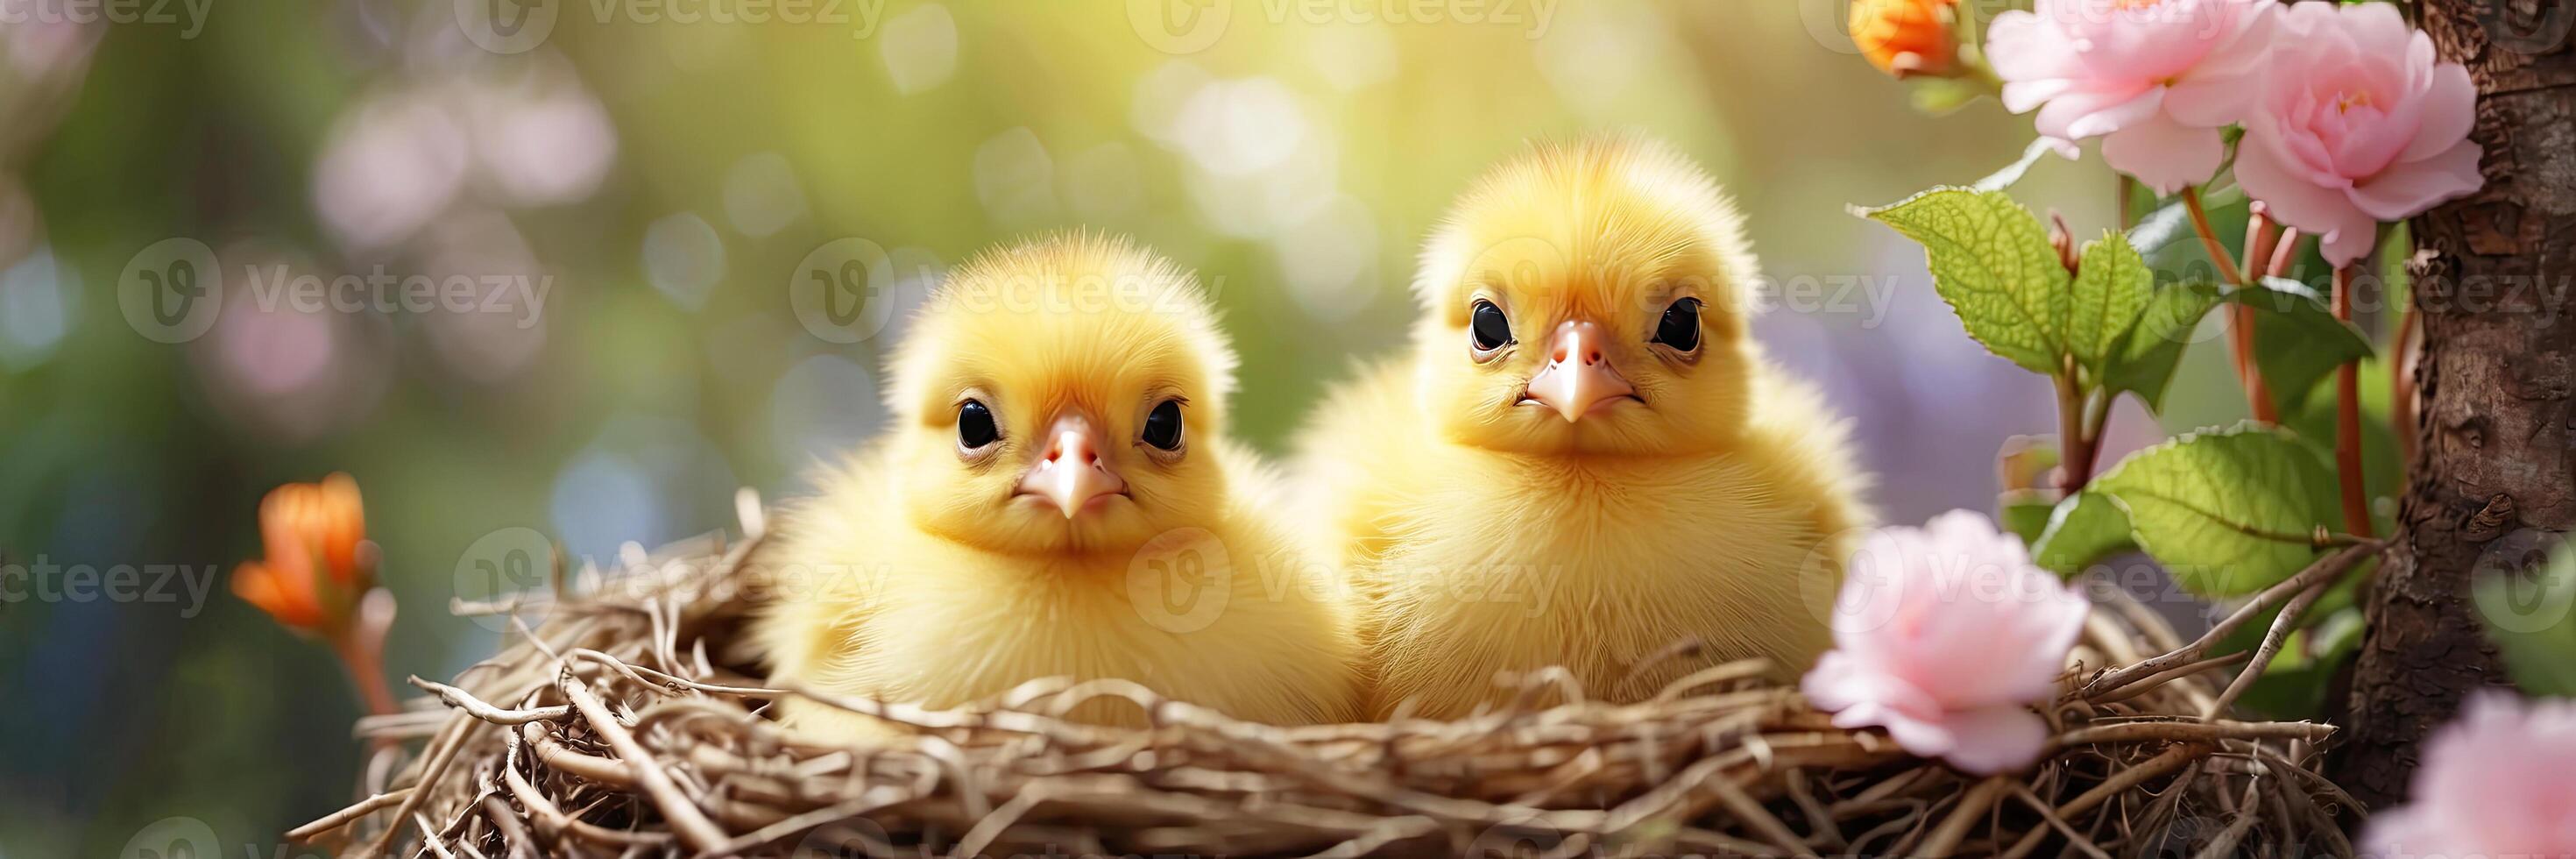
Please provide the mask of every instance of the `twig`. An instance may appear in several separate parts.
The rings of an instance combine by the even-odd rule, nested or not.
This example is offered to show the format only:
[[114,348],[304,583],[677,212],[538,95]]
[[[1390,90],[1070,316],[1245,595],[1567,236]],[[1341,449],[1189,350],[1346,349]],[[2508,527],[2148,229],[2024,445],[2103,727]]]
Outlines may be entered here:
[[2094,859],[2112,859],[2109,855],[2083,834],[2076,830],[2045,801],[2036,794],[2026,785],[2016,783],[2011,786],[2015,795],[2042,817],[2044,821],[2067,838],[2070,845]]
[[2331,725],[2307,722],[2232,722],[2143,721],[2090,726],[2066,732],[2055,739],[2052,745],[2060,747],[2136,742],[2216,742],[2221,740],[2294,739],[2320,741],[2332,735],[2335,730]]
[[[2247,809],[2241,810],[2225,829],[2196,855],[2194,859],[2223,859],[2235,855],[2236,847],[2260,816]],[[2249,778],[2243,804],[2249,806],[2257,800],[2259,788],[2259,778]]]
[[[433,738],[427,749],[427,756],[418,770],[421,774],[416,784],[426,784],[436,781],[452,763],[464,744],[464,738],[482,723],[460,714],[451,719],[448,730]],[[413,819],[420,803],[427,795],[426,791],[415,790],[404,797],[393,814],[395,822],[384,829],[373,842],[355,855],[362,857],[388,856],[391,845],[403,829],[405,821]],[[430,830],[423,829],[424,837]]]
[[2281,609],[2254,653],[2251,661],[2202,712],[2203,721],[2215,720],[2264,673],[2290,633],[2296,628],[2297,621],[2327,590],[2334,580],[2330,578],[2315,582],[2302,591]]
[[616,753],[673,826],[683,843],[698,851],[713,851],[722,847],[728,837],[676,785],[641,744],[620,725],[616,717],[596,697],[582,680],[567,674],[558,684],[590,726]]
[[307,841],[315,836],[338,828],[380,809],[400,803],[413,793],[413,788],[404,788],[388,792],[376,794],[324,817],[295,828],[286,833],[286,839],[296,842]]
[[1997,799],[2011,787],[2011,781],[1997,775],[1982,781],[1963,796],[1958,804],[1917,848],[1914,854],[1931,859],[1950,856],[1955,852],[1970,828],[1991,809]]
[[2354,544],[2320,559],[2298,573],[2268,588],[2186,647],[2102,675],[2086,685],[2080,694],[2085,699],[2094,699],[2120,687],[2199,659],[2208,648],[2221,641],[2261,612],[2283,602],[2318,581],[2329,580],[2348,571],[2363,558],[2380,551],[2385,545],[2375,539]]
[[565,705],[513,710],[504,710],[481,700],[459,688],[426,680],[415,675],[407,679],[411,685],[437,695],[443,702],[485,722],[502,725],[515,725],[539,721],[558,721],[570,716],[570,707]]
[[[2062,817],[2072,817],[2148,780],[2162,776],[2199,759],[2210,751],[2210,747],[2198,744],[2180,744],[2155,757],[2128,768],[2119,770],[2099,784],[2058,807],[2055,813]],[[2007,859],[2025,857],[2038,846],[2047,830],[2035,828],[2001,855]]]
[[2201,660],[2169,669],[2088,700],[2096,705],[2121,702],[2152,692],[2171,681],[2246,660],[2250,655],[2244,651]]

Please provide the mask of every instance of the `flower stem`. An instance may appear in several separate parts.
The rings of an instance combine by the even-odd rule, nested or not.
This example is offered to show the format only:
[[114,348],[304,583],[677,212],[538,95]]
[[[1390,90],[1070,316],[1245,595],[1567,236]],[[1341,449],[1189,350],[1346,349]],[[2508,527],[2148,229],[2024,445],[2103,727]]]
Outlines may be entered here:
[[[2337,370],[2335,457],[2339,474],[2346,531],[2366,538],[2372,537],[2373,525],[2369,508],[2363,460],[2358,383],[2359,362],[2345,362]],[[2337,320],[2349,322],[2352,316],[2352,282],[2355,269],[2349,265],[2335,269],[2332,280],[2331,309]]]
[[386,715],[399,712],[383,674],[380,649],[354,640],[355,636],[345,634],[333,638],[332,646],[369,713],[373,715]]
[[2088,395],[2078,386],[2074,361],[2071,356],[2064,361],[2059,373],[2055,374],[2059,419],[2060,457],[2058,485],[2061,491],[2070,495],[2083,489],[2090,479],[2095,458],[2100,419],[2089,417]]
[[2217,236],[2204,206],[2197,186],[2184,187],[2181,193],[2186,210],[2212,262],[2218,269],[2223,281],[2234,288],[2248,285],[2243,272],[2238,268],[2232,255]]
[[[2257,421],[2277,424],[2278,418],[2268,387],[2254,354],[2256,308],[2240,303],[2231,307],[2229,318],[2232,365],[2246,393],[2250,411]],[[2186,187],[2182,192],[2183,203],[2206,252],[2226,284],[2232,289],[2245,289],[2251,285],[2244,271],[2216,234],[2197,187]],[[2255,238],[2270,232],[2261,214],[2257,211],[2249,225],[2248,258],[2253,260]]]

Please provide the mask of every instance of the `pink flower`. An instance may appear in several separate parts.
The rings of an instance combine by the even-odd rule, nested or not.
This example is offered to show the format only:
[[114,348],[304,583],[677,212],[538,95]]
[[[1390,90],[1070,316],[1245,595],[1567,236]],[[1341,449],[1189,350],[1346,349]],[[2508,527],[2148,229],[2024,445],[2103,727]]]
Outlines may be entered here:
[[2394,6],[2382,4],[2299,3],[2281,13],[2271,51],[2271,68],[2243,119],[2246,130],[2234,168],[2238,183],[2282,222],[2323,236],[2322,254],[2339,267],[2364,256],[2375,240],[2377,222],[2402,219],[2481,187],[2480,148],[2466,139],[2474,121],[2475,89],[2462,65],[2437,62],[2429,37],[2408,27]]
[[2037,130],[2072,158],[2074,141],[2101,136],[2105,161],[2165,194],[2208,179],[2224,160],[2225,144],[2220,129],[2237,122],[2255,78],[2261,73],[2273,0],[2037,0],[2033,11],[2003,11],[1990,24],[1987,53],[2004,86],[2003,103],[2016,114],[2038,109]]
[[1995,773],[2030,765],[2047,741],[2047,724],[2028,706],[2053,696],[2090,603],[2031,562],[2020,539],[1998,532],[1982,514],[1961,510],[1937,516],[1922,528],[1890,527],[1868,536],[1850,561],[1831,624],[1835,645],[1804,678],[1801,689],[1816,708],[1836,712],[1832,723],[1845,728],[1880,726],[1905,750],[1924,757],[1942,757],[1966,772]]
[[2458,720],[2434,733],[2424,749],[2421,765],[2412,778],[2410,803],[2374,813],[2363,833],[2361,854],[2377,856],[2565,856],[2576,852],[2576,791],[2568,790],[2568,774],[2576,771],[2576,701],[2521,702],[2506,692],[2485,692],[2470,699]]

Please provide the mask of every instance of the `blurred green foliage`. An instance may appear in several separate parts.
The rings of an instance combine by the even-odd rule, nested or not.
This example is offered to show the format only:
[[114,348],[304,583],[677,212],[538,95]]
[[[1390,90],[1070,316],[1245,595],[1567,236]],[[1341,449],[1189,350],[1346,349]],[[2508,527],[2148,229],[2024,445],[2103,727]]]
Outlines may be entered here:
[[[842,346],[811,335],[790,309],[786,285],[815,248],[854,235],[892,249],[899,269],[941,266],[1011,236],[1079,227],[1131,233],[1202,273],[1244,358],[1237,431],[1275,452],[1328,383],[1404,334],[1412,254],[1449,199],[1484,166],[1535,139],[1635,127],[1672,141],[1731,186],[1773,278],[1891,277],[1885,317],[1824,314],[1764,323],[1778,358],[1825,385],[1860,425],[1891,521],[1992,500],[1991,456],[2005,434],[2049,431],[2048,392],[1968,344],[1923,277],[1919,251],[1843,208],[1977,177],[2020,152],[2030,130],[1986,100],[1936,119],[1849,53],[1838,2],[1563,5],[1547,23],[1311,19],[1296,4],[1233,2],[1230,24],[1205,50],[1175,55],[1115,4],[847,3],[847,24],[688,24],[640,21],[640,3],[558,2],[551,32],[529,51],[494,54],[462,35],[453,3],[257,1],[214,5],[196,30],[147,23],[90,29],[80,53],[39,75],[20,70],[6,120],[31,131],[0,165],[31,207],[0,217],[22,259],[41,247],[58,273],[0,298],[0,328],[37,345],[0,364],[0,557],[13,564],[184,564],[207,590],[203,605],[19,600],[0,608],[0,856],[108,855],[157,819],[193,817],[237,850],[270,855],[282,831],[349,801],[361,752],[347,730],[357,710],[328,654],[287,634],[225,592],[220,575],[258,550],[252,511],[268,487],[346,469],[362,483],[388,586],[402,599],[389,670],[446,677],[494,647],[497,632],[445,616],[449,600],[471,591],[459,558],[496,529],[529,526],[591,553],[729,526],[735,485],[789,494],[813,456],[866,436],[877,414],[868,380],[887,338]],[[227,310],[213,335],[173,346],[142,336],[121,311],[120,286],[138,252],[171,236],[205,242],[231,277],[269,261],[318,274],[454,270],[553,278],[537,334],[402,312],[313,321]],[[2042,159],[2015,194],[2051,204],[2086,233],[2112,224],[2112,180],[2096,163]],[[2243,416],[2219,349],[2187,355],[2167,422],[2224,423]],[[2114,419],[2130,448],[2155,439],[2154,425],[2126,410]],[[569,192],[550,183],[595,162],[600,175]],[[408,230],[382,226],[416,203],[429,211]],[[604,156],[583,117],[596,114],[610,132]],[[56,303],[43,320],[6,296]]]

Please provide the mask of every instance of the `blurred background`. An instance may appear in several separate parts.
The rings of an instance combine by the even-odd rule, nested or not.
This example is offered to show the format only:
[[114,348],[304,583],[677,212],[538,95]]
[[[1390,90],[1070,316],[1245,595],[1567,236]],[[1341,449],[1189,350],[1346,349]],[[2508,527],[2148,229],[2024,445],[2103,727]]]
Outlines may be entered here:
[[[466,563],[480,541],[530,528],[587,557],[732,526],[735,488],[790,496],[815,458],[860,443],[880,421],[878,360],[941,269],[998,240],[1078,226],[1134,234],[1203,275],[1244,358],[1239,433],[1275,452],[1325,385],[1402,337],[1413,251],[1451,196],[1484,167],[1538,139],[1629,127],[1665,138],[1704,164],[1739,196],[1779,304],[1756,324],[1769,349],[1855,419],[1890,522],[1994,504],[1994,453],[2007,436],[2053,430],[2047,383],[1981,351],[1932,292],[1919,247],[1844,210],[1982,176],[2022,150],[2030,126],[1986,100],[1934,117],[1852,51],[1839,0],[1630,4],[1341,2],[918,3],[907,0],[155,0],[130,6],[9,0],[0,19],[0,562],[28,569],[135,564],[143,590],[121,599],[14,593],[0,610],[0,857],[112,855],[155,820],[184,817],[259,855],[300,855],[278,833],[348,802],[362,750],[348,732],[360,709],[329,652],[287,632],[228,591],[233,565],[260,553],[255,508],[271,486],[347,470],[363,488],[384,582],[404,606],[387,655],[389,675],[446,676],[492,651],[500,630],[446,616],[450,599],[488,595]],[[2015,192],[2089,237],[2111,223],[2114,181],[2098,163],[2048,159]],[[2231,419],[2243,407],[2216,348],[2192,350],[2165,420],[2185,427]],[[2124,404],[2106,460],[2161,436],[2149,418]]]

